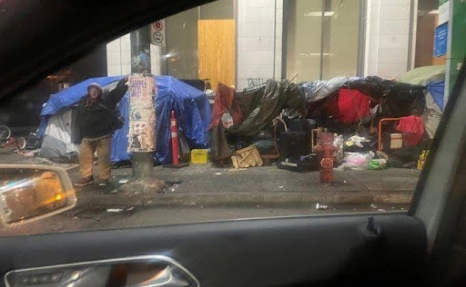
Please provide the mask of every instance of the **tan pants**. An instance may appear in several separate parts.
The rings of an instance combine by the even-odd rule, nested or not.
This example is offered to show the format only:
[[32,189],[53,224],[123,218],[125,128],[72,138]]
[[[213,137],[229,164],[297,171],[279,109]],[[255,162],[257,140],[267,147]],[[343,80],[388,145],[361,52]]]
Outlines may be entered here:
[[111,137],[107,138],[101,139],[100,140],[90,141],[87,138],[83,138],[80,147],[80,167],[81,177],[85,178],[89,177],[93,175],[92,171],[93,165],[93,154],[97,151],[98,162],[100,171],[100,180],[109,180],[111,173],[111,162],[110,158],[111,152]]

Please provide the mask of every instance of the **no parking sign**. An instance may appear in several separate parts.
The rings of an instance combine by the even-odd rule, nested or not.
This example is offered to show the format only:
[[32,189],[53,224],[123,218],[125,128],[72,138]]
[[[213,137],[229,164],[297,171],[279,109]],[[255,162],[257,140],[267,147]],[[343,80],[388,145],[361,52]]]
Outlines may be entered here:
[[155,22],[151,24],[151,40],[152,44],[159,46],[165,46],[165,21],[164,19]]

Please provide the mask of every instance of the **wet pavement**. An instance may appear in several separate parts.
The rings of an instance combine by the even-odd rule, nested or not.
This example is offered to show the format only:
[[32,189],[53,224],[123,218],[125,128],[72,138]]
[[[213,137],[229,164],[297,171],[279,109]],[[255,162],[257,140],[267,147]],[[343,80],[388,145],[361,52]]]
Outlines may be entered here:
[[[0,228],[0,235],[13,235],[36,234],[144,226],[263,217],[335,214],[347,213],[405,211],[408,207],[420,173],[418,170],[390,169],[379,171],[334,171],[335,184],[320,184],[318,172],[293,172],[279,169],[275,166],[266,166],[247,169],[217,168],[205,164],[176,169],[154,167],[152,180],[139,182],[140,189],[129,189],[131,181],[131,168],[114,169],[110,186],[106,188],[98,187],[97,183],[83,188],[75,188],[78,201],[76,207],[63,213],[52,217],[15,227]],[[40,158],[27,158],[0,150],[1,163],[19,163],[61,166],[66,169],[74,183],[79,179],[79,167],[75,164],[59,164]],[[316,203],[327,207],[324,209],[316,209]],[[165,181],[164,186],[154,179]]]

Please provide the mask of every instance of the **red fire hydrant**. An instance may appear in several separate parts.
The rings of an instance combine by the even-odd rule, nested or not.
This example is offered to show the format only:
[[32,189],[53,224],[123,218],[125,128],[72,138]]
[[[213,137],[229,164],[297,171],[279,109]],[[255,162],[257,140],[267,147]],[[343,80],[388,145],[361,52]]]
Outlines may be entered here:
[[332,183],[333,181],[334,152],[335,148],[333,144],[334,140],[334,135],[331,133],[318,133],[318,143],[315,147],[314,150],[318,157],[318,161],[320,162],[320,179],[321,183]]

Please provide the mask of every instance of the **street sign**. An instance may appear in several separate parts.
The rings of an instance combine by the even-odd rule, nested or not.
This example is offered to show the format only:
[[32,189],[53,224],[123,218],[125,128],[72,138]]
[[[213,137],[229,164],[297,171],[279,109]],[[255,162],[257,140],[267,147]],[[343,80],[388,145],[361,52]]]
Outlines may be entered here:
[[448,41],[448,23],[444,23],[436,28],[435,33],[434,54],[435,57],[440,57],[446,55],[447,51]]
[[161,46],[165,46],[165,20],[160,20],[155,22],[150,25],[151,29],[151,43],[154,45]]

